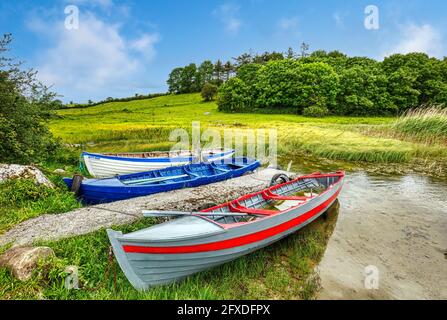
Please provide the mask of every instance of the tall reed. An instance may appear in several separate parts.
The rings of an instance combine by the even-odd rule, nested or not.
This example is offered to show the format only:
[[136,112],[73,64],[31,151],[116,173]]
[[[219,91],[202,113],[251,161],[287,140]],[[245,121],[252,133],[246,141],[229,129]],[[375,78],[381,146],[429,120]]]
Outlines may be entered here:
[[408,111],[392,124],[392,128],[397,134],[402,136],[402,138],[409,138],[418,142],[427,144],[438,143],[447,144],[447,109],[440,106],[432,106],[428,107],[421,107],[414,109]]

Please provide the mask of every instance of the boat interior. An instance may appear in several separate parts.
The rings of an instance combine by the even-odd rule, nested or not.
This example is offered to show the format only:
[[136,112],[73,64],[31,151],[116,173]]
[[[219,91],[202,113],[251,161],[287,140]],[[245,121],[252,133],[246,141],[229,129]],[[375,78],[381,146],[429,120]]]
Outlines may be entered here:
[[[341,179],[342,174],[332,174],[313,177],[312,176],[304,177],[279,185],[271,187],[265,190],[239,198],[225,204],[203,210],[203,212],[213,213],[212,212],[227,214],[226,216],[209,216],[208,218],[220,224],[232,224],[251,221],[282,212],[291,208],[296,207],[316,197]],[[236,216],[239,212],[242,216]]]
[[[166,158],[173,157],[189,157],[194,155],[194,152],[187,150],[178,150],[174,151],[161,151],[141,152],[119,153],[105,153],[104,155],[117,157],[136,158],[143,158],[166,157]],[[222,148],[220,149],[216,149],[204,150],[201,152],[205,155],[213,155],[228,151]]]
[[231,163],[221,163],[217,164],[213,163],[203,163],[184,165],[185,166],[172,167],[161,170],[150,171],[138,174],[134,174],[118,176],[118,179],[124,184],[133,186],[156,185],[160,185],[173,183],[195,179],[202,177],[214,176],[244,167],[248,163],[234,161]]

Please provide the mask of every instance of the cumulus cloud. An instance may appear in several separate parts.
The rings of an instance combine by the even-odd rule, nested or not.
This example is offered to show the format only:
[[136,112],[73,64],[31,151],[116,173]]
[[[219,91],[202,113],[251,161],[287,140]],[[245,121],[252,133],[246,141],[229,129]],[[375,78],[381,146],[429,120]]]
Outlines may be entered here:
[[214,15],[218,16],[221,21],[224,25],[225,31],[229,33],[236,34],[239,30],[242,25],[242,21],[238,18],[240,7],[228,3],[222,5],[214,11]]
[[425,24],[420,26],[414,24],[411,24],[401,27],[400,41],[399,39],[396,44],[382,54],[383,57],[396,53],[400,53],[404,54],[412,52],[421,52],[426,53],[431,56],[439,57],[442,56],[443,47],[442,46],[442,36],[441,32],[429,24]]
[[120,92],[125,94],[134,89],[136,81],[156,54],[155,45],[159,40],[159,34],[143,34],[135,39],[128,39],[121,33],[119,24],[106,23],[91,13],[80,14],[79,29],[75,30],[69,30],[64,27],[64,21],[49,22],[35,19],[28,24],[29,28],[37,33],[46,37],[51,43],[50,48],[42,52],[37,68],[40,80],[49,85],[54,85],[54,89],[66,96],[66,98],[78,101],[93,98],[104,98],[102,94],[113,95]]

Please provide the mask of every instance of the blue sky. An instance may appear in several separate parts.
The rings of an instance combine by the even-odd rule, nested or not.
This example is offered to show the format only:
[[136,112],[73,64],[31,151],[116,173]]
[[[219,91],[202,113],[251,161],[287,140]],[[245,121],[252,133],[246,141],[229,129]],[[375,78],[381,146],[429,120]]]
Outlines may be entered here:
[[[446,56],[447,2],[442,0],[426,1],[391,1],[363,0],[349,1],[247,0],[243,1],[191,0],[149,0],[145,1],[91,0],[58,0],[48,1],[3,0],[0,4],[0,33],[12,33],[14,37],[13,49],[11,54],[25,61],[27,66],[37,69],[41,80],[63,96],[63,100],[81,102],[106,98],[130,96],[136,93],[161,92],[166,90],[166,80],[169,73],[174,67],[210,59],[214,61],[218,59],[227,60],[244,52],[285,51],[290,46],[297,50],[303,41],[310,44],[310,49],[339,50],[351,55],[367,56],[378,59],[395,52],[421,51],[437,57]],[[376,31],[365,28],[365,8],[369,5],[375,5],[379,11],[379,27]],[[70,5],[75,5],[79,12],[78,29],[66,29],[65,22],[70,13],[63,12]]]

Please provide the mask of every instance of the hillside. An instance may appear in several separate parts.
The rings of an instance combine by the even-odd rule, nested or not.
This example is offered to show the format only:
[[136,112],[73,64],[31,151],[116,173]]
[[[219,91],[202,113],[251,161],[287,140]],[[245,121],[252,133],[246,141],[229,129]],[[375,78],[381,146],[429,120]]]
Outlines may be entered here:
[[393,118],[365,117],[342,117],[308,118],[296,115],[225,113],[219,112],[215,102],[203,103],[199,94],[186,94],[182,95],[172,95],[143,100],[107,103],[89,108],[58,111],[61,118],[51,121],[51,129],[55,135],[62,138],[68,144],[82,144],[83,149],[96,152],[125,151],[137,151],[163,149],[168,149],[173,144],[168,141],[169,132],[176,127],[190,129],[192,121],[200,121],[202,128],[212,127],[221,129],[226,128],[244,129],[249,128],[277,128],[281,154],[294,154],[304,152],[311,155],[338,160],[380,162],[407,162],[417,158],[429,157],[433,159],[445,159],[447,155],[444,148],[391,138],[381,134],[394,120]]

